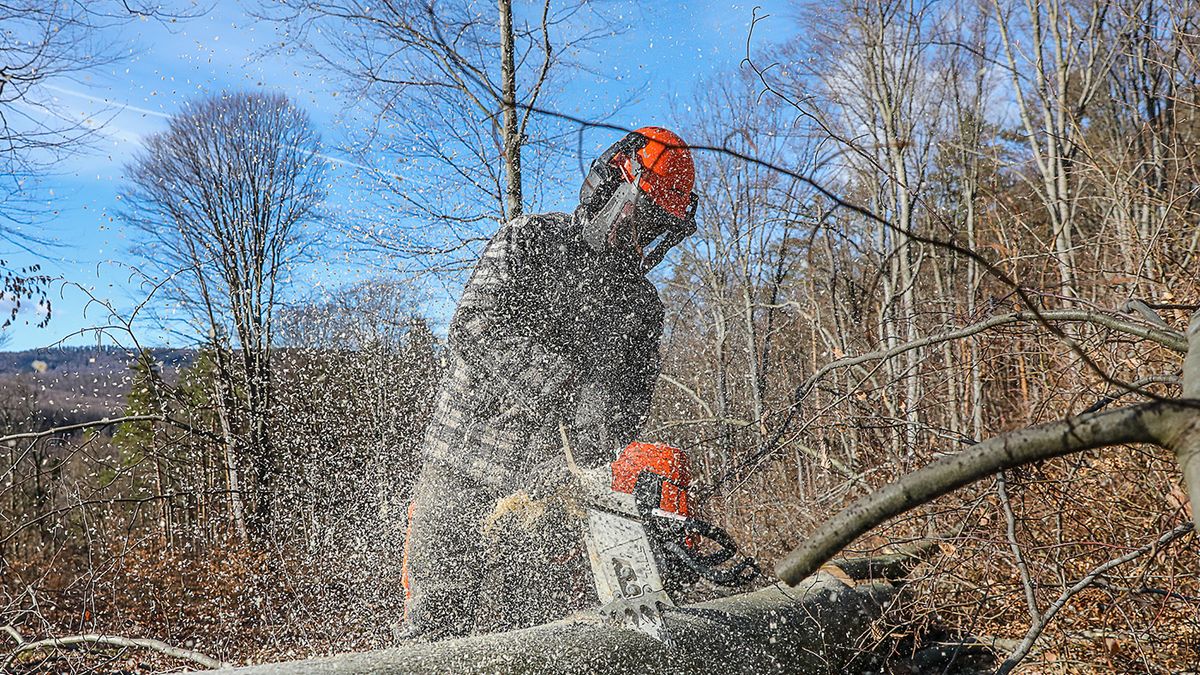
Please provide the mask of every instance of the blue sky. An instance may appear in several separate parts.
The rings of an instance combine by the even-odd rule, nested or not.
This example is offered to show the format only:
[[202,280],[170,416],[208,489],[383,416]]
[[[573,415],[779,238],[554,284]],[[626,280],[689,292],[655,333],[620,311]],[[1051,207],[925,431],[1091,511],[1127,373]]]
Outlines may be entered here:
[[[234,3],[218,3],[207,15],[175,24],[141,20],[121,27],[110,38],[133,47],[133,55],[112,67],[69,80],[54,80],[40,94],[54,97],[57,106],[77,116],[106,120],[90,148],[62,163],[43,182],[46,219],[31,233],[55,243],[28,251],[0,245],[0,257],[16,267],[38,262],[46,272],[64,280],[53,289],[53,316],[47,328],[35,328],[36,317],[29,313],[8,331],[8,350],[22,350],[57,344],[95,344],[98,338],[89,328],[109,322],[107,303],[123,317],[130,317],[147,296],[147,282],[138,275],[139,261],[131,252],[132,236],[116,215],[124,168],[145,135],[164,129],[168,118],[187,100],[224,89],[267,89],[284,93],[310,113],[328,148],[331,201],[352,201],[361,209],[370,209],[375,197],[335,146],[344,134],[343,98],[330,95],[336,88],[325,75],[307,68],[302,59],[279,49],[254,57],[280,40],[275,24],[253,20]],[[751,3],[710,1],[609,4],[633,29],[595,45],[608,79],[571,81],[551,104],[568,114],[580,114],[639,91],[634,103],[620,110],[609,122],[630,128],[702,113],[688,108],[700,82],[735,69],[745,52],[745,40],[754,7],[771,16],[756,28],[756,45],[790,34],[796,27],[784,1]],[[293,292],[301,296],[317,286],[329,289],[388,272],[388,260],[368,260],[342,252],[296,271]],[[196,336],[162,331],[154,322],[138,319],[133,323],[139,342],[148,345],[185,346],[196,343]],[[446,317],[459,289],[452,283],[425,287],[420,299],[430,317]],[[545,208],[568,208],[575,188],[554,187],[545,195]],[[170,308],[153,299],[139,316],[170,313]],[[608,143],[613,135],[591,131],[586,140],[593,148]],[[526,164],[539,161],[536,155],[524,158]]]

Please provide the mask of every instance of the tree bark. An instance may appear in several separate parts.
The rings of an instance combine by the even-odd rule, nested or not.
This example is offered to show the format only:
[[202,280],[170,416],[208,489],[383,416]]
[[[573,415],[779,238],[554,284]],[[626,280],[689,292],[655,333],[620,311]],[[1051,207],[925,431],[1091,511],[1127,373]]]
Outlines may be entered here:
[[[1192,508],[1193,520],[1200,514],[1200,411],[1194,409],[1192,413],[1167,442],[1167,446],[1173,449],[1178,463],[1182,471]],[[1200,399],[1200,312],[1196,312],[1191,317],[1187,333],[1189,350],[1184,360],[1182,376],[1183,382],[1183,397],[1194,400]]]

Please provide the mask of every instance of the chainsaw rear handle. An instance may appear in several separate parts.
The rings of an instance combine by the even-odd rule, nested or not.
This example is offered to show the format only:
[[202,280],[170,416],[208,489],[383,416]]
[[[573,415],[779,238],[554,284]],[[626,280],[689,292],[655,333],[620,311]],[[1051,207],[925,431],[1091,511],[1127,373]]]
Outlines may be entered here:
[[[689,517],[681,521],[674,523],[684,531],[683,535],[694,534],[709,540],[718,545],[718,550],[707,554],[690,553],[690,560],[694,560],[698,564],[711,566],[721,564],[731,559],[737,552],[737,547],[731,536],[720,527],[706,521]],[[688,547],[681,547],[686,551]]]

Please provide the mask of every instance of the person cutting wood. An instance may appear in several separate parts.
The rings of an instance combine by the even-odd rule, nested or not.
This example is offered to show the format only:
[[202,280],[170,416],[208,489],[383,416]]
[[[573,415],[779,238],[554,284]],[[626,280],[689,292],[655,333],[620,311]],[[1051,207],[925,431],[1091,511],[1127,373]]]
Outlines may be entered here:
[[667,251],[695,231],[695,170],[690,150],[674,132],[651,125],[628,134],[593,161],[574,212],[525,215],[503,224],[487,245],[463,293],[449,329],[445,373],[424,440],[423,463],[410,506],[403,573],[406,596],[404,636],[433,639],[467,635],[481,622],[500,630],[549,621],[588,603],[575,571],[588,565],[576,534],[552,530],[524,544],[515,567],[530,583],[488,590],[489,563],[481,553],[486,519],[514,495],[539,493],[565,472],[564,448],[582,468],[606,466],[635,438],[647,415],[660,364],[658,343],[663,329],[663,307],[646,273],[662,260]]

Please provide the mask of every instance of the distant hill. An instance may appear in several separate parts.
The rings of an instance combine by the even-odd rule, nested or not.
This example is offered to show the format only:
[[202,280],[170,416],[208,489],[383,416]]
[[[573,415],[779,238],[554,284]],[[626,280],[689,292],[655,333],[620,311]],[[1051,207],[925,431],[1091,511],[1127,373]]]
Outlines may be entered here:
[[[135,351],[114,347],[72,347],[11,352],[0,352],[0,419],[8,429],[26,431],[120,415],[123,411],[131,380],[131,365],[136,357]],[[196,351],[189,349],[151,349],[151,353],[159,364],[165,380],[172,382],[178,377],[179,371],[192,363]]]

